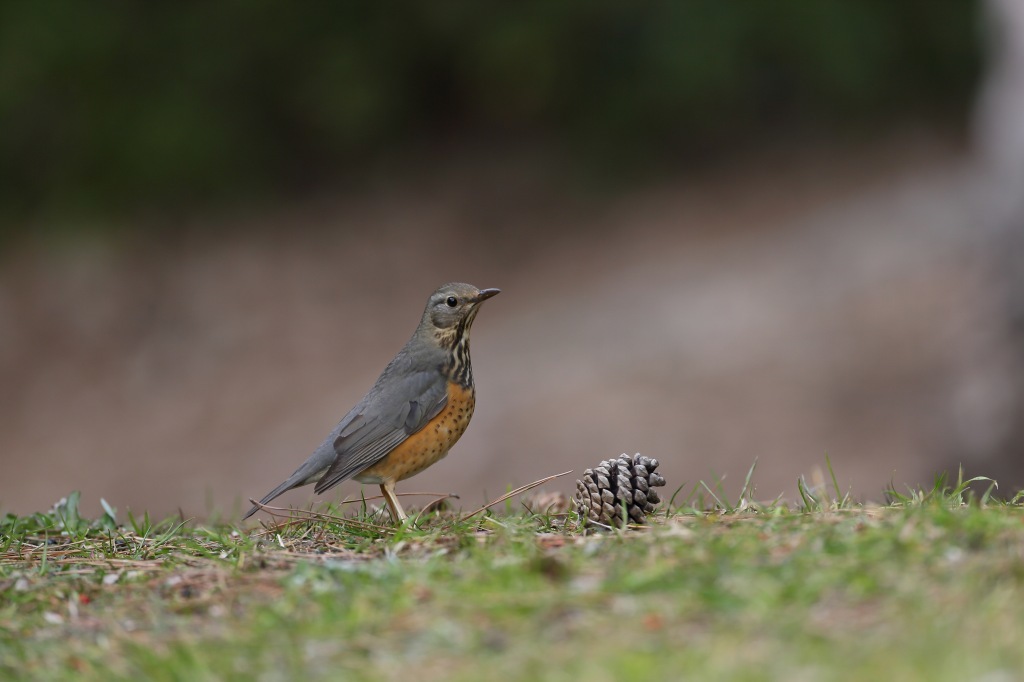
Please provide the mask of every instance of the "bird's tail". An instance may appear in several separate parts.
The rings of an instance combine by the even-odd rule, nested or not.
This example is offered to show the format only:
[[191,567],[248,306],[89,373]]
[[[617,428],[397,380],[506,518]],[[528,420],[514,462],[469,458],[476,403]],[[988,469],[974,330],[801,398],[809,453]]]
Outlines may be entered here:
[[260,505],[265,505],[289,490],[302,484],[302,480],[292,480],[296,477],[293,476],[276,487],[264,496],[260,501],[258,505],[254,505],[241,519],[244,521],[260,510]]
[[[249,518],[259,510],[260,506],[268,503],[289,490],[318,481],[323,475],[327,468],[319,466],[320,462],[311,459],[292,474],[289,478],[265,495],[260,501],[258,505],[254,505],[243,517],[243,521]],[[313,474],[310,473],[309,469],[313,469]]]

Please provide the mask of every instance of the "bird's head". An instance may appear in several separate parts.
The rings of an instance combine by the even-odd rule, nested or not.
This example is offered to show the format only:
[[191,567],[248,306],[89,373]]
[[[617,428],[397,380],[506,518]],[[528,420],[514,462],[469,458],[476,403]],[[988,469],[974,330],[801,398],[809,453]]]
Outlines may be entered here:
[[432,328],[435,332],[445,336],[454,333],[461,335],[467,333],[483,301],[501,292],[499,289],[479,289],[473,285],[462,283],[448,283],[436,290],[429,298],[423,317],[423,325]]

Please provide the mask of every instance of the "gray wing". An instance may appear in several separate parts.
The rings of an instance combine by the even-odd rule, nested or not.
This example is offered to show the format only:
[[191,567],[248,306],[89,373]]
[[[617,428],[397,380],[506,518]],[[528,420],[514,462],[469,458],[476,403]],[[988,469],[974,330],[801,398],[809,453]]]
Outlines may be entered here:
[[322,493],[379,461],[410,436],[421,429],[444,408],[447,402],[447,380],[434,369],[410,374],[389,383],[386,391],[377,391],[368,396],[337,434],[333,441],[334,460],[315,486],[315,493]]
[[[381,459],[410,435],[418,431],[442,410],[447,402],[447,381],[435,370],[409,373],[399,379],[387,371],[374,387],[339,423],[327,438],[295,472],[261,499],[259,504],[266,504],[290,489],[316,482],[315,492],[320,493],[343,481]],[[248,518],[258,511],[259,507],[254,505],[242,519]]]

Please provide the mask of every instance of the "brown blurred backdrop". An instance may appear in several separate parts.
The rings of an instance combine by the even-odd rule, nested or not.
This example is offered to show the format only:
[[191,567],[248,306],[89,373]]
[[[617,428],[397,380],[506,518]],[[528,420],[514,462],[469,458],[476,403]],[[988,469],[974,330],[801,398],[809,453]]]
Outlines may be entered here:
[[[734,493],[756,458],[757,497],[794,496],[799,474],[817,481],[828,453],[841,483],[861,499],[881,499],[887,485],[927,484],[943,469],[997,477],[1005,494],[1022,485],[1024,278],[1017,266],[1024,243],[1024,15],[1013,2],[683,2],[639,9],[626,3],[405,6],[402,11],[320,4],[294,11],[281,5],[223,2],[171,7],[11,3],[0,9],[0,216],[0,511],[42,511],[71,490],[82,490],[85,511],[98,511],[100,499],[155,516],[233,514],[291,472],[360,396],[412,331],[429,291],[449,280],[503,289],[482,311],[472,335],[479,402],[473,425],[447,459],[404,485],[404,489],[459,493],[466,507],[538,478],[630,451],[661,458],[670,487],[721,476]],[[305,488],[282,499],[296,505],[313,499]],[[351,482],[331,497],[359,494]],[[571,490],[572,475],[549,489]]]

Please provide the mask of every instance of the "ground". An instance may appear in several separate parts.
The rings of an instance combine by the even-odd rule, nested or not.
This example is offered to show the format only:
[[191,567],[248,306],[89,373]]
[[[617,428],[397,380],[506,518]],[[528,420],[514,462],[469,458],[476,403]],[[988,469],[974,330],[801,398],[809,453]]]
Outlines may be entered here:
[[617,531],[584,531],[560,509],[524,511],[516,497],[475,515],[448,511],[425,514],[411,526],[393,530],[365,508],[247,528],[129,518],[118,525],[113,508],[93,522],[79,518],[72,498],[52,514],[6,518],[0,536],[0,673],[4,679],[240,679],[601,680],[696,679],[920,680],[1016,680],[1024,662],[1018,634],[1024,630],[1024,516],[1018,503],[999,503],[940,481],[934,488],[892,493],[889,505],[856,505],[835,490],[801,484],[799,502],[756,503],[748,494],[730,502],[718,485],[686,487],[643,526]]

